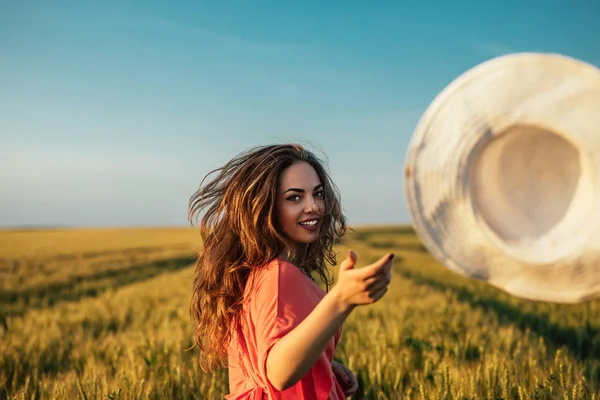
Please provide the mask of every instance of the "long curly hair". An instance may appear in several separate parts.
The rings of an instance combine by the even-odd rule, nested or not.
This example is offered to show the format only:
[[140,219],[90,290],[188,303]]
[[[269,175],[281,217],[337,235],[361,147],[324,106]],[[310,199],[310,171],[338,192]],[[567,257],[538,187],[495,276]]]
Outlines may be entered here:
[[[190,312],[194,325],[194,345],[200,348],[200,364],[203,371],[208,372],[217,367],[226,366],[227,352],[233,326],[240,322],[245,287],[251,272],[262,267],[281,254],[292,256],[296,266],[303,269],[310,275],[316,273],[324,283],[328,292],[332,283],[326,263],[336,265],[336,257],[332,246],[347,232],[346,219],[342,212],[339,191],[331,179],[323,163],[315,154],[299,144],[281,144],[255,147],[239,154],[223,166],[208,173],[203,179],[198,190],[190,197],[188,215],[192,225],[204,211],[199,228],[203,247],[197,258],[194,274]],[[313,243],[303,245],[301,251],[293,255],[288,240],[284,235],[277,219],[276,198],[280,175],[285,169],[297,162],[307,162],[315,169],[325,189],[325,208],[318,240]],[[216,173],[216,177],[205,184],[206,179]]]

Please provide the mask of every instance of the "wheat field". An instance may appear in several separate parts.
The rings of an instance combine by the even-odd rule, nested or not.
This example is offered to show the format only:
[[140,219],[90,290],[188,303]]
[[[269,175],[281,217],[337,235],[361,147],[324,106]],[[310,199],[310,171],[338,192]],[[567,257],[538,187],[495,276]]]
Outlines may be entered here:
[[[0,399],[220,399],[228,392],[226,369],[207,375],[199,369],[197,349],[188,350],[193,343],[188,309],[194,258],[201,245],[195,229],[124,229],[0,230]],[[335,247],[341,260],[349,247],[357,252],[359,265],[369,263],[391,250],[396,254],[394,276],[387,295],[377,304],[356,309],[346,322],[336,358],[356,372],[360,387],[354,399],[600,399],[600,299],[576,305],[541,303],[514,298],[483,283],[462,278],[445,269],[428,254],[410,228],[398,227],[359,227]],[[331,266],[334,277],[338,268]]]

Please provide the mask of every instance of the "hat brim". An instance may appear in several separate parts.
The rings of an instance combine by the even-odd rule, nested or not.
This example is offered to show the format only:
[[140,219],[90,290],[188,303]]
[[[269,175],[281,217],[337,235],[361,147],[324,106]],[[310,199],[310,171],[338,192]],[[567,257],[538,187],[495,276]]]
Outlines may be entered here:
[[446,267],[466,277],[483,280],[513,295],[534,300],[568,303],[577,303],[600,295],[600,71],[591,65],[563,55],[534,53],[520,53],[495,58],[470,69],[456,79],[437,96],[422,116],[414,132],[406,154],[404,188],[413,227],[426,248]]

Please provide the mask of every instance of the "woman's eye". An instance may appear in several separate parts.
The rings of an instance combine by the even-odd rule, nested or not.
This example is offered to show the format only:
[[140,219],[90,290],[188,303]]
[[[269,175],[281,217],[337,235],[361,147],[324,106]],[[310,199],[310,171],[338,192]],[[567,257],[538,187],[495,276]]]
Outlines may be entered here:
[[324,197],[324,191],[320,191],[316,193],[315,194],[316,197],[320,197],[320,198]]
[[297,201],[301,198],[297,195],[292,195],[287,198],[288,201]]

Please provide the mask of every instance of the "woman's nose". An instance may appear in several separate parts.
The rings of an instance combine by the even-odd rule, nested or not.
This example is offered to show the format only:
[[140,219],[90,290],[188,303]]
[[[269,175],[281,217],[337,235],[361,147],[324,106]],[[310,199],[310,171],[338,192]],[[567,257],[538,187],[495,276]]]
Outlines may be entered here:
[[310,197],[307,201],[305,208],[305,211],[308,212],[312,212],[317,213],[318,211],[318,206],[316,201],[314,198]]

